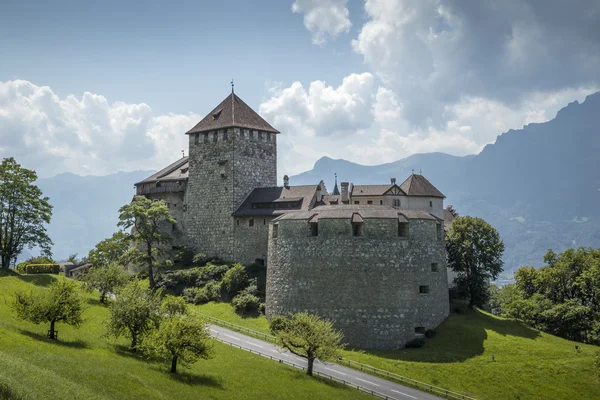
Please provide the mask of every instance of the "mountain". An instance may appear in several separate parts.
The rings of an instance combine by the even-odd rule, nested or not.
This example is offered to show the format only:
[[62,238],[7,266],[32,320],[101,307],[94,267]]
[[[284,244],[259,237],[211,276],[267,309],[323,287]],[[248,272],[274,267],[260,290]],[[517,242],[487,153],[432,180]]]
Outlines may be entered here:
[[65,259],[69,254],[78,253],[80,257],[85,255],[101,240],[112,235],[117,229],[118,211],[121,206],[131,201],[134,194],[133,184],[142,180],[155,171],[136,171],[132,172],[122,172],[105,176],[80,176],[70,173],[63,173],[51,178],[39,179],[36,183],[46,197],[48,196],[53,207],[53,215],[47,231],[54,243],[53,254],[55,259]]
[[587,246],[600,247],[600,131],[600,92],[587,97],[583,103],[575,102],[560,110],[554,119],[544,123],[530,124],[519,130],[511,130],[499,136],[494,144],[488,145],[476,156],[456,157],[441,153],[417,154],[395,162],[374,166],[364,166],[344,160],[335,160],[325,157],[317,161],[313,169],[290,178],[291,185],[311,184],[325,178],[330,185],[334,173],[338,174],[339,180],[357,183],[383,183],[395,176],[401,183],[412,171],[421,172],[447,196],[445,204],[452,204],[461,215],[481,216],[499,230],[505,243],[505,277],[510,277],[515,269],[523,265],[541,266],[543,256],[548,248],[560,251],[572,246]]

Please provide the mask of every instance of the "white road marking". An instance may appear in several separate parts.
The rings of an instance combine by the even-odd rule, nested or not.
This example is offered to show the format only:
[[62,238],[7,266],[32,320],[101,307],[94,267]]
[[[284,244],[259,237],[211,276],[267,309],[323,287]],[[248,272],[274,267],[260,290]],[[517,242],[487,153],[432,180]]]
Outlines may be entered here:
[[224,334],[224,336],[226,336],[235,340],[239,340],[237,341],[241,340],[241,339],[234,336],[228,335],[229,334]]
[[263,348],[263,346],[259,345],[249,341],[244,341],[247,343],[256,347]]
[[324,369],[334,372],[338,374],[343,375],[345,376],[346,374],[342,372],[340,372],[336,370],[326,367],[324,367]]
[[391,390],[391,391],[402,395],[408,397],[415,399],[416,399],[418,398],[411,395],[409,395],[405,393],[392,389]]
[[367,383],[371,384],[375,386],[381,386],[379,385],[374,383],[366,380],[364,380],[360,378],[354,378],[357,380]]

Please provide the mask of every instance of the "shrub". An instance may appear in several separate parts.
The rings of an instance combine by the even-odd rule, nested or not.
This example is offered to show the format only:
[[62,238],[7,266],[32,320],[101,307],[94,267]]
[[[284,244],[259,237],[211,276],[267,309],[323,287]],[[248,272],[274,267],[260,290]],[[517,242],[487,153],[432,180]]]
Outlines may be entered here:
[[194,288],[196,287],[192,288],[188,288],[184,289],[182,294],[185,299],[188,303],[193,303],[195,304],[194,300],[200,288]]
[[206,261],[206,255],[202,253],[198,253],[194,255],[192,261],[193,265],[201,265],[205,263]]
[[[17,272],[21,273],[32,274],[59,274],[60,270],[60,266],[56,264],[26,264],[23,269],[22,265],[21,268],[17,267]],[[18,264],[20,265],[24,263]]]
[[427,329],[425,332],[425,337],[428,338],[433,338],[435,337],[437,333],[435,329]]
[[25,269],[28,264],[27,262],[22,262],[18,264],[17,264],[16,268],[16,272],[20,274],[24,274],[25,273]]
[[276,335],[277,333],[278,332],[283,330],[287,328],[289,321],[288,317],[276,316],[271,319],[270,324],[270,330],[272,334]]
[[425,344],[425,340],[422,338],[416,338],[409,341],[405,344],[405,348],[420,348]]
[[241,314],[252,313],[256,313],[259,311],[261,304],[260,298],[254,295],[247,293],[242,292],[235,297],[234,297],[232,301],[232,305],[237,313]]
[[238,263],[237,263],[223,275],[222,282],[222,286],[223,290],[228,298],[233,298],[243,289],[248,285],[248,276],[244,266]]

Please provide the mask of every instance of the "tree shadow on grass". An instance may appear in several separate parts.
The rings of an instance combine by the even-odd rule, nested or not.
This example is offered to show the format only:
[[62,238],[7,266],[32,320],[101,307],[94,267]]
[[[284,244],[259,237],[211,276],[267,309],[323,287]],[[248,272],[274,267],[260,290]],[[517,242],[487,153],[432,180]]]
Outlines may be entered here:
[[[218,388],[223,389],[222,379],[217,377],[206,375],[197,375],[185,372],[179,372],[175,374],[170,374],[170,379],[188,385],[209,386]],[[167,370],[166,363],[164,363],[164,367],[160,370],[168,374]]]
[[138,350],[134,352],[128,345],[116,344],[112,346],[117,354],[117,355],[129,358],[148,363],[163,363],[162,359],[154,357],[149,357]]
[[92,306],[108,307],[109,303],[109,302],[108,298],[103,304],[98,298],[91,298],[91,297],[86,299],[87,303]]
[[34,275],[18,275],[19,279],[26,282],[33,284],[37,286],[48,287],[49,285],[57,280],[56,276],[52,275],[44,274]]
[[58,339],[53,340],[48,338],[46,335],[21,329],[20,328],[20,333],[31,338],[41,342],[44,342],[49,344],[54,345],[65,347],[81,349],[90,348],[86,342],[78,340],[76,341],[62,341]]
[[393,351],[363,350],[356,351],[382,358],[401,361],[436,363],[449,363],[460,362],[484,354],[484,343],[488,336],[487,331],[492,331],[503,336],[512,336],[533,340],[540,336],[540,332],[533,329],[518,321],[499,319],[476,309],[463,310],[459,313],[453,313],[436,329],[437,335],[431,339],[426,339],[425,345],[421,348],[406,348]]

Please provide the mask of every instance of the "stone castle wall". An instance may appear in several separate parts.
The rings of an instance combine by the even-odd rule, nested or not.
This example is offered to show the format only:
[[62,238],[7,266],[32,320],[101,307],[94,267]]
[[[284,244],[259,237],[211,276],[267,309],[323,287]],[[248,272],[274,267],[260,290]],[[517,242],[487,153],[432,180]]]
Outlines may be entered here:
[[185,201],[187,209],[186,216],[186,230],[192,247],[210,257],[218,257],[230,260],[234,260],[234,220],[231,215],[255,187],[276,186],[276,135],[236,128],[230,128],[201,134],[191,134],[189,138],[189,175]]
[[[248,265],[262,259],[265,265],[267,264],[269,225],[274,217],[235,217],[234,233],[235,237],[234,260],[243,264]],[[253,226],[250,226],[250,220],[253,220]]]
[[[317,237],[310,237],[307,220],[284,220],[277,221],[278,229],[277,238],[273,238],[273,223],[270,227],[267,281],[266,317],[305,311],[333,321],[336,327],[344,332],[345,342],[354,347],[377,349],[397,349],[415,337],[415,331],[437,327],[448,315],[449,307],[444,240],[437,240],[436,221],[422,220],[410,220],[409,239],[399,237],[397,219],[365,219],[363,236],[353,237],[350,219],[318,219],[319,232]],[[428,286],[428,293],[420,294],[420,286]],[[432,271],[432,263],[437,263],[436,271]]]

